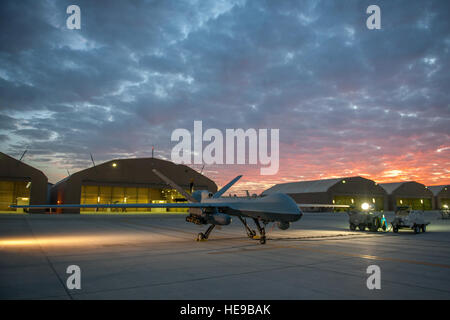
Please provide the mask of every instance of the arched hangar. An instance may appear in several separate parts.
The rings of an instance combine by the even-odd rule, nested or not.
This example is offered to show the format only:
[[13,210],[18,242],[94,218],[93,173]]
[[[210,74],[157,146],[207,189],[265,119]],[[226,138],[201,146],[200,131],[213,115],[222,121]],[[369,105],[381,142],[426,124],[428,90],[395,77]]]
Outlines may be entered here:
[[[122,159],[112,160],[96,166],[75,173],[54,185],[51,190],[51,203],[56,204],[109,204],[132,203],[171,203],[185,200],[178,192],[174,190],[153,173],[151,169],[157,169],[186,190],[190,191],[191,187],[196,190],[207,190],[211,192],[217,192],[217,185],[210,179],[185,165],[178,165],[172,162],[154,158],[136,158],[134,159]],[[79,209],[64,209],[63,213],[80,213]],[[148,211],[149,209],[139,208],[141,209],[127,209],[127,212]],[[159,208],[150,210],[154,212],[163,212],[167,210]],[[103,211],[111,212],[111,210],[121,211],[121,209],[97,209]],[[81,213],[90,212],[96,209],[82,209]]]
[[397,207],[404,206],[411,206],[415,210],[431,210],[433,206],[432,203],[433,195],[431,191],[424,185],[420,183],[413,181],[406,181],[402,182],[386,183],[381,183],[380,186],[385,189],[388,196],[389,210],[396,210]]
[[264,191],[263,194],[268,194],[276,192],[280,192],[288,194],[298,203],[327,204],[340,204],[353,205],[359,209],[364,202],[373,204],[377,210],[384,210],[386,205],[386,192],[378,184],[371,180],[358,176],[351,177],[297,182],[278,184]]
[[440,185],[436,186],[428,186],[428,189],[433,193],[434,199],[434,209],[450,208],[450,185]]
[[[41,205],[46,203],[47,189],[47,177],[39,170],[9,156],[0,152],[0,212],[23,212],[23,209],[12,209],[8,207],[11,205]],[[43,210],[34,209],[30,212],[42,212]]]

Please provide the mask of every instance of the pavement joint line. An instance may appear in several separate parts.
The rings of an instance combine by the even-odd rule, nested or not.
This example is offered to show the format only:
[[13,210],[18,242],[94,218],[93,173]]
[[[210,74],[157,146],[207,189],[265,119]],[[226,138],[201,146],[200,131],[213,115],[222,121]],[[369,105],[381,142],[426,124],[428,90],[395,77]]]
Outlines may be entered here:
[[[125,222],[119,222],[119,224],[127,228],[131,229],[136,230],[144,234],[149,233],[149,229],[153,229],[152,233],[153,232],[166,236],[170,238],[174,238],[186,240],[188,235],[192,234],[191,233],[183,230],[178,230],[170,228],[159,226],[146,226],[138,225],[133,223]],[[164,232],[164,228],[166,231],[182,233],[179,235],[172,234],[169,236],[166,235],[168,234]]]
[[363,254],[354,253],[350,253],[337,251],[322,249],[307,248],[295,246],[280,246],[280,248],[291,248],[293,249],[309,251],[322,253],[342,255],[345,256],[357,257],[370,260],[378,260],[396,262],[411,264],[422,265],[450,269],[450,265],[433,263],[422,261],[402,259],[394,258]]
[[67,295],[72,301],[73,299],[73,298],[67,287],[65,286],[64,282],[60,277],[46,253],[41,244],[39,240],[36,236],[33,230],[29,221],[28,216],[27,216],[25,220],[28,227],[32,235],[32,236],[37,242],[41,252],[44,256],[48,264],[60,283]]
[[[303,267],[311,269],[320,270],[328,272],[331,272],[353,277],[362,278],[354,273],[349,273],[336,270],[331,270],[324,268],[320,267],[321,264],[336,261],[342,261],[342,259],[332,259],[332,260],[312,262],[312,263],[301,264],[289,263],[291,267],[297,267],[301,268]],[[412,287],[418,287],[429,290],[433,290],[448,293],[450,291],[429,287],[413,285],[406,283],[390,280],[385,280],[386,282],[401,285]],[[365,258],[369,255],[349,254],[345,254],[343,260],[349,259],[362,257]],[[432,264],[424,262],[412,261],[417,263],[415,264],[423,264],[435,266],[442,266],[440,265]],[[326,253],[337,253],[334,251],[326,250]],[[400,260],[401,263],[406,261],[411,262],[410,260],[393,259]],[[289,246],[289,248],[300,249],[304,248],[293,247]],[[313,249],[306,249],[304,250],[313,251],[318,251]],[[279,246],[276,248],[284,248],[288,246]],[[245,251],[257,251],[255,250],[242,250]],[[381,257],[375,256],[369,256],[372,257],[380,258]],[[236,253],[239,251],[233,251],[232,253]],[[449,265],[443,265],[449,268]],[[226,253],[224,252],[217,252],[220,253]],[[324,249],[320,251],[325,251]]]
[[248,271],[239,273],[234,273],[203,277],[182,280],[170,282],[163,282],[151,284],[140,285],[127,287],[106,289],[94,291],[74,293],[74,296],[79,295],[91,294],[95,293],[110,292],[124,290],[152,287],[170,285],[193,282],[198,281],[218,279],[244,275],[264,272],[271,271],[281,270],[302,267],[295,265],[288,265],[290,266],[285,266],[269,268],[265,269]]
[[[160,229],[175,232],[177,232],[188,235],[189,237],[194,239],[196,234],[199,232],[203,232],[205,230],[192,230],[192,231],[174,227],[169,227],[165,225],[164,226],[160,225],[141,225],[131,221],[126,221],[128,224],[130,228],[135,228],[143,232],[146,231],[150,228],[151,229]],[[231,236],[235,234],[232,231],[224,230],[219,229],[214,231],[217,232]],[[186,239],[186,237],[181,236],[177,235],[179,236],[174,236],[181,239]],[[159,232],[157,233],[161,233],[165,235],[166,233]],[[212,240],[217,240],[217,238],[213,239],[209,239]],[[133,227],[136,226],[140,228]]]
[[[241,273],[237,273],[227,274],[216,276],[202,277],[193,279],[189,279],[171,282],[164,282],[152,284],[140,285],[127,287],[107,289],[87,292],[74,293],[74,296],[79,296],[100,293],[106,292],[110,292],[134,289],[157,287],[160,286],[174,285],[182,283],[186,283],[196,281],[200,281],[217,279],[244,275],[249,274],[253,274],[295,268],[299,268],[318,269],[329,272],[337,273],[345,276],[349,276],[357,278],[365,279],[365,277],[356,275],[351,273],[346,273],[341,271],[324,269],[320,268],[314,267],[314,264],[299,265],[297,264],[291,264],[287,266],[277,267],[259,270],[249,271]],[[385,282],[391,283],[404,286],[413,287],[418,287],[417,285],[413,286],[406,283],[398,282],[390,280],[385,280]],[[419,286],[424,289],[438,291],[448,293],[448,291],[434,288]],[[326,293],[326,291],[317,290],[313,288],[308,288],[308,290],[314,291],[318,293]]]
[[288,245],[273,245],[271,246],[255,248],[241,248],[236,250],[232,250],[214,251],[208,254],[229,254],[238,253],[243,251],[248,252],[265,250],[282,249],[291,249],[302,250],[321,253],[340,255],[352,257],[357,257],[370,260],[377,260],[397,262],[404,263],[430,266],[435,267],[446,268],[450,269],[450,265],[433,263],[422,261],[411,260],[394,258],[384,257],[372,255],[353,253],[344,252],[331,250],[310,248]]
[[[324,263],[326,262],[317,262],[319,263],[314,263],[302,265],[299,265],[299,267],[303,267],[315,270],[319,270],[323,271],[336,273],[348,276],[364,279],[366,279],[365,276],[361,277],[354,273],[349,273],[337,270],[331,270],[324,268],[323,268],[319,265]],[[441,292],[448,293],[450,292],[449,290],[445,290],[432,287],[428,287],[415,285],[410,284],[406,282],[402,282],[391,280],[386,280],[384,277],[383,282],[385,282],[399,285],[406,286],[416,288],[420,288],[424,289],[437,291]],[[356,257],[347,257],[351,259]],[[339,261],[341,260],[337,260],[335,261]]]

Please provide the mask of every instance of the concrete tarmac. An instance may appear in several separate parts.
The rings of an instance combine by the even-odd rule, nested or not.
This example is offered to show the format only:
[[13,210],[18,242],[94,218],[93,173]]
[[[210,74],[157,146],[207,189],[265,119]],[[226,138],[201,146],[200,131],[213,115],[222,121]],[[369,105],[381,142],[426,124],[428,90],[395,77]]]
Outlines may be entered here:
[[[204,232],[206,227],[184,222],[185,215],[177,214],[125,215],[28,215],[0,214],[0,299],[450,299],[450,220],[441,220],[436,212],[426,215],[431,222],[426,233],[415,234],[408,230],[395,233],[349,231],[346,213],[307,213],[286,232],[268,225],[268,240],[266,246],[247,238],[242,224],[235,217],[231,225],[213,231],[209,241],[195,242],[197,232]],[[378,265],[381,271],[381,289],[369,290],[366,283],[369,275],[366,268],[371,265]],[[69,265],[78,265],[81,271],[81,289],[68,289],[66,284],[70,274],[66,273]]]

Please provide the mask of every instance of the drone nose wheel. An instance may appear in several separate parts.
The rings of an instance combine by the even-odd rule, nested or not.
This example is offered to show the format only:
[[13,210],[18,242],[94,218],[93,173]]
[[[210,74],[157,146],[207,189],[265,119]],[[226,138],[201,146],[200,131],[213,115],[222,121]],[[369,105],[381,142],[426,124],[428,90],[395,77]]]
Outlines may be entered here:
[[200,233],[197,235],[197,239],[195,240],[199,241],[203,241],[207,240],[211,232],[215,227],[215,225],[213,224],[210,226],[209,226],[205,233]]
[[204,234],[203,233],[199,233],[197,236],[196,242],[197,241],[201,241],[206,240],[206,238]]

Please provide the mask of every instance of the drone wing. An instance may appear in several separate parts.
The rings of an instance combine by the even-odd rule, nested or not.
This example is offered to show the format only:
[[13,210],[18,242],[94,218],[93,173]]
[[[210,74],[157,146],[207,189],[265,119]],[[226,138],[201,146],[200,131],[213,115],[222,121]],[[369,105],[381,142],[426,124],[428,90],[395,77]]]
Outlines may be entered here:
[[101,208],[119,208],[117,209],[126,208],[220,208],[228,207],[226,203],[198,203],[154,203],[126,204],[73,204],[51,205],[11,205],[10,208],[37,209],[66,209],[73,208],[78,209]]
[[348,205],[344,205],[326,204],[297,204],[297,206],[301,208],[304,207],[310,207],[327,208],[349,208],[352,206]]

